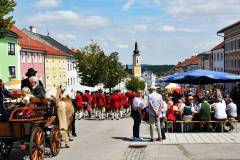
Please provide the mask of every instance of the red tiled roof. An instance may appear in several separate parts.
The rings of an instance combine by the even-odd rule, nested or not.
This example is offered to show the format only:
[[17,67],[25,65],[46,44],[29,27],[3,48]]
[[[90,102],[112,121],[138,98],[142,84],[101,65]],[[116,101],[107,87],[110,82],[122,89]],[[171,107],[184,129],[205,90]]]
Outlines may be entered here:
[[47,55],[65,56],[67,55],[65,53],[61,51],[51,47],[43,43],[33,39],[30,37],[25,33],[19,29],[14,25],[13,26],[10,30],[18,34],[21,37],[18,40],[19,45],[23,48],[28,49],[36,50],[45,51]]
[[212,49],[211,50],[211,51],[224,48],[224,42],[222,42],[216,46]]
[[198,64],[198,60],[197,56],[192,56],[191,58],[187,59],[186,59],[175,67],[179,68],[184,67],[191,65],[197,65]]
[[181,68],[184,68],[190,65],[198,65],[198,57],[196,56],[192,56],[191,58],[186,59],[182,62],[179,62],[178,64],[171,68],[163,74],[166,75],[168,75],[173,73],[174,72],[175,72]]

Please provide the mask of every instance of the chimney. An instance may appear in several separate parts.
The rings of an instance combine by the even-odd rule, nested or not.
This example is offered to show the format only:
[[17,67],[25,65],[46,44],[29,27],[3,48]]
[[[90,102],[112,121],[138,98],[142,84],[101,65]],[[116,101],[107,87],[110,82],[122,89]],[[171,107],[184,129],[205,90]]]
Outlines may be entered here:
[[30,31],[33,33],[37,33],[36,27],[34,26],[29,26]]

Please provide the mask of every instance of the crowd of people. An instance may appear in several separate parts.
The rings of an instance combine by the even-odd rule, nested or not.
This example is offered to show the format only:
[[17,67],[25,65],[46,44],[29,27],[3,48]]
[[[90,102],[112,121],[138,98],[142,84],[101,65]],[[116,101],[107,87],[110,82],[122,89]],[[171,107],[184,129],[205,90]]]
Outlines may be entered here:
[[122,94],[120,90],[115,90],[111,93],[104,93],[102,89],[100,89],[96,92],[89,93],[91,92],[89,90],[85,90],[85,94],[79,91],[76,92],[76,96],[74,97],[73,98],[73,103],[75,107],[76,111],[76,119],[81,120],[79,119],[86,118],[90,118],[93,116],[99,120],[102,120],[110,118],[113,120],[115,119],[118,120],[123,117],[128,115],[130,112],[130,105],[134,96],[135,95],[131,92],[123,93]]
[[175,122],[178,121],[199,121],[205,123],[195,123],[189,128],[193,131],[202,131],[200,130],[209,131],[220,131],[220,125],[216,124],[211,124],[207,122],[212,121],[219,121],[224,122],[224,128],[226,131],[230,131],[234,129],[234,127],[230,121],[237,120],[238,116],[237,110],[237,106],[229,96],[224,94],[223,90],[219,89],[215,84],[209,90],[198,89],[193,93],[186,92],[181,94],[175,93],[168,93],[164,91],[158,93],[156,88],[149,88],[148,101],[146,105],[138,92],[133,100],[132,109],[132,116],[134,121],[133,130],[133,140],[140,141],[142,140],[139,135],[139,130],[142,119],[143,120],[148,122],[150,126],[150,134],[151,138],[150,141],[155,141],[153,131],[155,130],[153,125],[155,125],[158,137],[156,140],[160,141],[166,139],[165,132],[168,126],[166,124],[167,121],[172,121],[173,125],[174,131],[179,132],[181,131],[181,124]]
[[[154,141],[154,127],[155,125],[158,137],[156,140],[160,141],[166,139],[165,133],[166,129],[166,121],[172,121],[174,130],[179,131],[181,129],[176,121],[208,121],[212,120],[219,121],[224,121],[230,118],[236,120],[238,115],[237,111],[237,107],[232,98],[225,94],[223,90],[214,85],[212,88],[207,90],[197,89],[193,92],[186,92],[181,94],[177,93],[157,92],[157,88],[153,87],[149,89],[147,104],[144,100],[143,92],[137,92],[129,91],[126,93],[121,93],[120,89],[106,94],[101,88],[96,92],[91,92],[85,89],[85,93],[78,91],[71,96],[72,102],[75,109],[74,119],[72,123],[72,135],[76,137],[75,128],[75,119],[80,120],[84,118],[89,118],[93,117],[99,120],[103,120],[109,118],[118,120],[130,114],[134,121],[133,128],[133,140],[139,141],[143,140],[139,136],[141,120],[148,122],[150,129],[151,141]],[[27,104],[31,97],[44,98],[46,93],[41,81],[37,79],[35,70],[31,68],[26,73],[27,78],[22,81],[21,90],[22,88],[22,102]],[[5,88],[4,84],[0,79],[0,109],[1,117],[7,117],[6,106],[4,106],[4,97],[12,97],[11,93]],[[191,130],[196,130],[203,129],[207,131],[217,129],[217,126],[212,126],[205,122],[204,126],[192,126]],[[234,129],[232,124],[228,122],[228,130]]]

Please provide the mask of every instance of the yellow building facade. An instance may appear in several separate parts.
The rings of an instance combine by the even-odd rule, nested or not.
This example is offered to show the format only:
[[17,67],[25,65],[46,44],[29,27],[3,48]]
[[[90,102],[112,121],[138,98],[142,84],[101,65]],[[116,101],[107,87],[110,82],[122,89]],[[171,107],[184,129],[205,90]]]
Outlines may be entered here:
[[49,90],[60,85],[61,85],[64,87],[66,86],[67,82],[67,76],[66,78],[67,72],[67,60],[65,56],[58,56],[50,55],[46,55],[45,60],[45,74],[46,86],[46,90]]

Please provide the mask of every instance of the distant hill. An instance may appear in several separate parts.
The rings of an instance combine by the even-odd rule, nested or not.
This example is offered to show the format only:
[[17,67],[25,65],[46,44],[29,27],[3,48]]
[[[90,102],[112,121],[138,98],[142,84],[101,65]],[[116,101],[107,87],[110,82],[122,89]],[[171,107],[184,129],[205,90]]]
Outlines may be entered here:
[[[143,64],[141,65],[142,69],[142,72],[147,71],[151,71],[155,74],[159,76],[160,76],[165,72],[174,66],[175,65],[155,65]],[[132,69],[132,65],[128,65],[128,68],[131,69]]]

